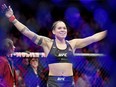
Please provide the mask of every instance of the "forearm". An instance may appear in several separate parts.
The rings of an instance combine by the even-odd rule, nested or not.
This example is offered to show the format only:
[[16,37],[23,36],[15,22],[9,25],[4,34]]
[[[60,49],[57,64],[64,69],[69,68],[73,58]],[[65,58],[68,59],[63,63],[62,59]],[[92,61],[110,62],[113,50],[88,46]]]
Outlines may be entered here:
[[41,42],[41,40],[42,36],[38,35],[31,31],[23,24],[16,19],[13,13],[13,11],[11,7],[9,6],[7,7],[4,3],[2,6],[2,9],[5,14],[5,15],[11,23],[13,23],[16,28],[24,35],[28,37],[30,39],[35,43],[37,44]]
[[[100,32],[88,37],[81,39],[76,39],[72,41],[74,46],[76,47],[74,48],[82,48],[88,45],[101,40],[106,36],[107,30],[105,31]],[[74,43],[75,43],[75,44],[74,45]]]
[[21,33],[22,31],[26,26],[20,22],[16,19],[12,22],[16,28],[17,28]]
[[12,22],[17,29],[24,35],[26,36],[36,44],[39,45],[45,44],[47,42],[51,42],[51,39],[48,38],[40,35],[38,35],[35,33],[31,31],[23,24],[16,19],[13,21]]
[[12,22],[17,29],[24,35],[31,39],[32,39],[32,38],[34,34],[23,24],[16,19],[13,21]]
[[107,35],[107,30],[100,32],[93,35],[92,37],[95,43],[96,42],[102,40],[104,37],[105,39],[106,33]]
[[7,17],[10,22],[12,22],[19,31],[26,36],[31,39],[36,36],[37,38],[37,35],[32,32],[23,24],[16,19],[13,13],[13,11],[11,7],[10,6],[6,6],[6,4],[3,4],[2,7],[3,12],[4,12],[6,17]]

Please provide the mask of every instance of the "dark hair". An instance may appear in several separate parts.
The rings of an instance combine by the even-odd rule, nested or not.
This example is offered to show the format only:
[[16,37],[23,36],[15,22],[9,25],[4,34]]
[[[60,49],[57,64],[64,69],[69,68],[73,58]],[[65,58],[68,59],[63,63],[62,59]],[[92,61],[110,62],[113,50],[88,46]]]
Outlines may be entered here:
[[8,54],[13,47],[13,41],[11,39],[7,38],[8,39],[5,39],[1,41],[0,50],[0,55],[5,56]]
[[[39,58],[35,57],[30,57],[32,58],[28,58],[29,66],[31,61],[33,59],[37,59]],[[38,63],[39,63],[39,61],[38,59]]]
[[52,29],[53,31],[58,23],[59,22],[61,22],[66,23],[60,20],[59,21],[55,21],[52,26]]

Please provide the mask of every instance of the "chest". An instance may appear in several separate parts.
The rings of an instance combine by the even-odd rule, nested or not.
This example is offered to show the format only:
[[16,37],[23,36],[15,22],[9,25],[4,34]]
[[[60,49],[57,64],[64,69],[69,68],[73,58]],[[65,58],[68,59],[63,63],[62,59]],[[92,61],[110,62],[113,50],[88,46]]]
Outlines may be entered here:
[[60,50],[65,50],[67,48],[67,44],[56,44],[55,47]]

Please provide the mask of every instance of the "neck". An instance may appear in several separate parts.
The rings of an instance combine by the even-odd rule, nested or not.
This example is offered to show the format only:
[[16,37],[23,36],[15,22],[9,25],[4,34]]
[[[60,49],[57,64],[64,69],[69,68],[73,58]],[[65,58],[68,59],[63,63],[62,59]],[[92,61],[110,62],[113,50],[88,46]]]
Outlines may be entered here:
[[35,70],[37,70],[37,67],[31,67]]
[[37,68],[32,67],[34,68],[33,69],[35,73],[36,75],[37,73]]
[[62,44],[65,43],[65,39],[60,39],[56,38],[55,40],[58,44]]

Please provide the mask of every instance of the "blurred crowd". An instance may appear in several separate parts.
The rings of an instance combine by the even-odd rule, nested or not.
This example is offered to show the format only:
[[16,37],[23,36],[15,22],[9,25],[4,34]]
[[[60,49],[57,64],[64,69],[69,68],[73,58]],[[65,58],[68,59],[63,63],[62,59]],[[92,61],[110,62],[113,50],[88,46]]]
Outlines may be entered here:
[[[24,24],[31,30],[40,35],[47,36],[53,38],[54,38],[51,32],[50,31],[52,22],[58,20],[64,20],[69,26],[68,25],[69,30],[67,39],[77,38],[75,37],[82,38],[91,35],[94,33],[104,30],[104,28],[101,28],[99,24],[98,24],[94,21],[92,12],[89,11],[84,9],[81,9],[82,6],[81,6],[80,2],[76,1],[77,4],[73,4],[76,3],[72,0],[72,2],[69,0],[65,3],[63,5],[60,3],[62,6],[52,2],[44,0],[17,0],[18,1],[13,0],[5,1],[5,3],[11,5],[15,13],[16,18]],[[109,56],[105,57],[76,57],[76,61],[74,63],[74,73],[75,87],[110,87],[110,73],[111,61]],[[14,63],[14,65],[17,70],[17,74],[19,75],[18,79],[18,83],[19,87],[35,87],[34,85],[38,85],[37,87],[46,87],[47,75],[49,71],[47,66],[46,59],[45,57],[33,57],[27,56],[29,57],[23,56],[18,56],[14,55],[16,56],[12,56]],[[41,47],[37,46],[33,43],[26,37],[19,32],[11,23],[7,21],[8,19],[4,17],[2,13],[0,15],[0,38],[3,38],[8,37],[12,39],[16,48],[15,52],[23,52],[27,51],[32,52],[43,52],[43,50]],[[66,19],[64,17],[64,13],[63,13],[69,4],[76,7],[76,5],[80,6],[81,15],[83,20],[78,23],[80,24],[76,26],[72,24],[67,23]],[[105,44],[107,43],[107,36],[105,39],[99,42],[90,45],[80,50],[76,50],[77,53],[101,53],[108,54],[110,50],[110,48],[109,44]],[[0,1],[0,4],[4,2]],[[39,12],[43,12],[40,15]],[[50,14],[49,10],[50,11],[52,12]],[[57,0],[55,1],[59,1],[61,0]],[[103,3],[103,0],[102,1],[101,3]],[[53,1],[55,0],[50,0]]]
[[[48,68],[46,58],[44,54],[44,53],[39,54],[41,55],[37,55],[37,53],[31,52],[17,52],[11,56],[16,70],[17,76],[18,74],[18,79],[17,83],[18,87],[47,87],[47,83],[49,69]],[[104,60],[104,57],[75,57],[75,60],[73,62],[74,64],[73,69],[74,74],[73,78],[74,78],[75,87],[110,87],[110,73],[107,69],[109,66],[106,67],[106,64]]]

